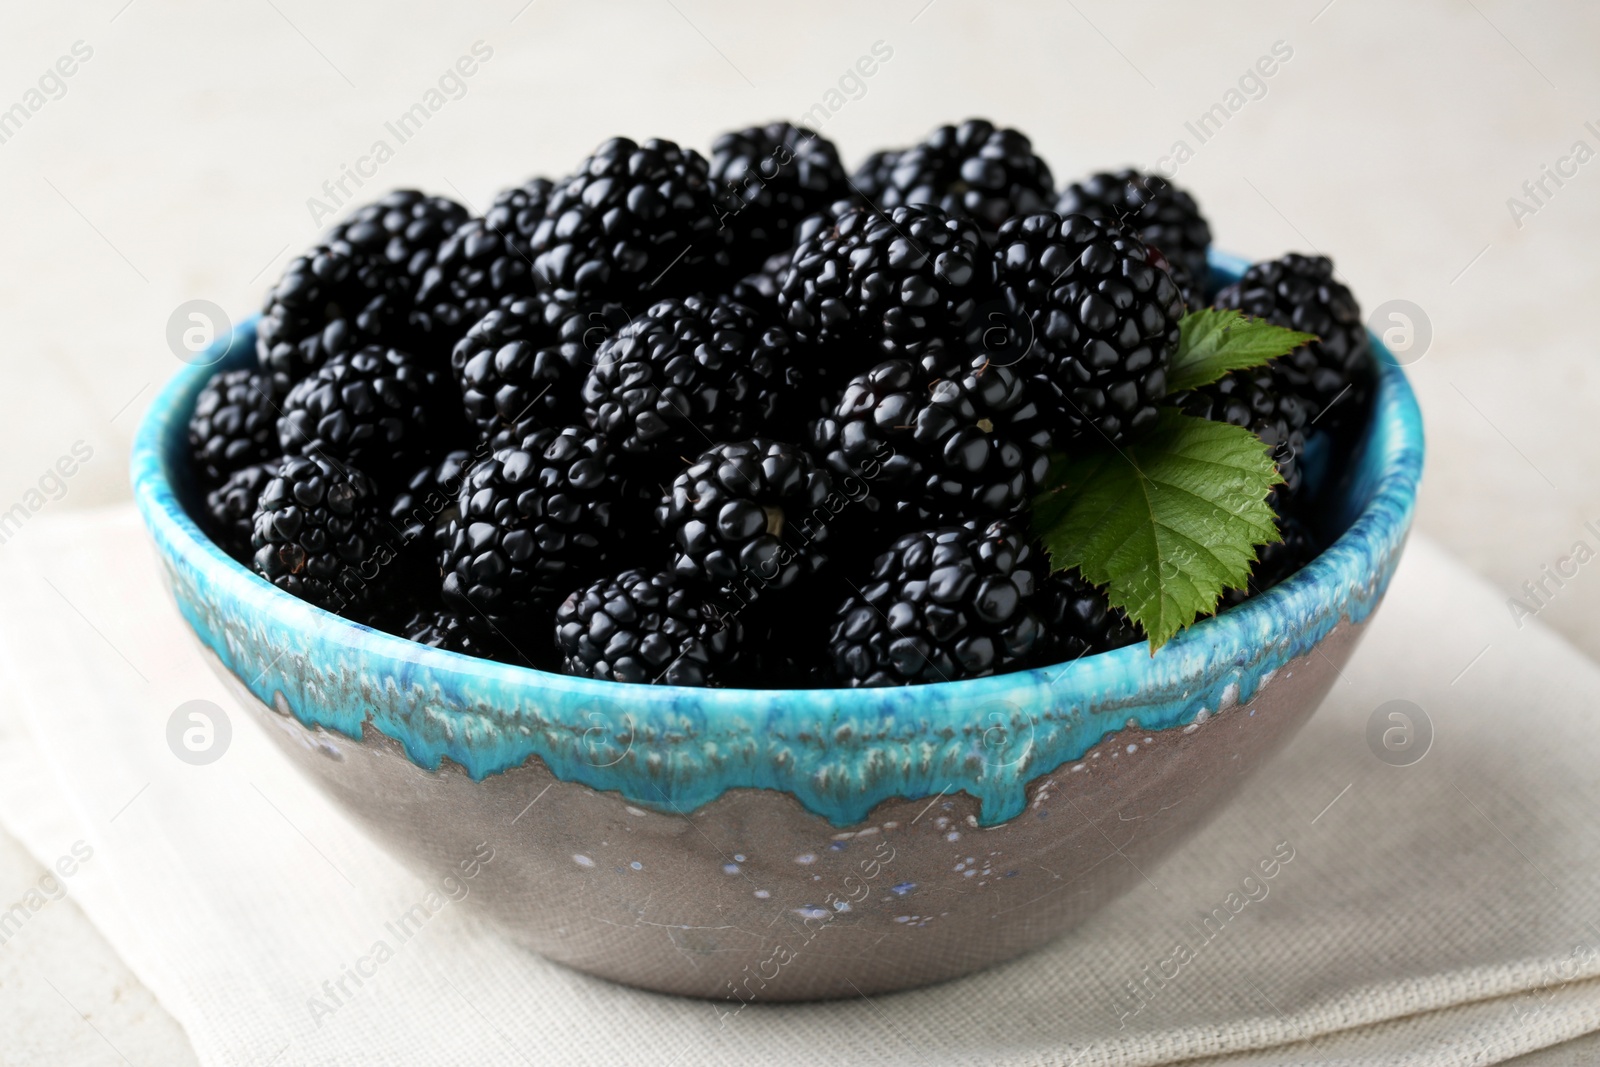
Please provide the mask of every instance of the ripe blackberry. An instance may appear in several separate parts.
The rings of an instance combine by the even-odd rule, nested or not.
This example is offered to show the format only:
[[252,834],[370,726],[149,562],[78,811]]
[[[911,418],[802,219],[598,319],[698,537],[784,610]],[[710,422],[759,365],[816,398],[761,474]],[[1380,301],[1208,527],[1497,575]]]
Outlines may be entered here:
[[1140,639],[1140,633],[1121,608],[1111,608],[1105,594],[1073,570],[1054,572],[1042,582],[1037,610],[1045,631],[1033,661],[1038,667],[1058,664],[1137,643]]
[[275,459],[268,462],[251,464],[235,470],[205,496],[205,510],[208,531],[219,546],[240,562],[248,562],[252,553],[251,539],[256,508],[261,492],[277,471],[282,461]]
[[1281,537],[1279,542],[1257,547],[1257,560],[1251,570],[1251,574],[1246,589],[1225,589],[1222,600],[1225,606],[1231,607],[1284,581],[1316,557],[1321,551],[1321,546],[1310,524],[1295,513],[1280,515],[1277,523]]
[[958,126],[941,126],[919,144],[898,153],[875,153],[852,178],[858,191],[887,211],[903,205],[930,204],[950,215],[972,218],[988,233],[995,232],[1008,217],[1046,210],[1054,199],[1052,175],[1046,162],[1034,153],[1029,138],[1015,129],[1001,129],[984,119],[971,119]]
[[1186,303],[1197,307],[1208,278],[1207,253],[1212,239],[1209,226],[1192,195],[1161,176],[1128,169],[1095,174],[1084,180],[1064,187],[1054,209],[1060,215],[1081,214],[1094,218],[1119,221],[1165,257],[1185,290]]
[[527,251],[516,248],[507,237],[481,218],[462,224],[439,248],[434,261],[426,270],[415,294],[415,322],[422,337],[419,343],[425,352],[447,354],[468,329],[493,309],[517,299],[532,296],[536,287]]
[[622,453],[653,457],[656,466],[676,465],[683,452],[697,453],[708,443],[745,437],[759,430],[776,434],[791,433],[818,409],[820,389],[809,365],[793,356],[789,331],[757,311],[727,298],[690,297],[662,300],[601,345],[582,389],[587,421]]
[[406,639],[422,644],[480,658],[520,665],[531,665],[510,640],[475,616],[470,618],[448,608],[424,607],[416,610],[398,628]]
[[359,609],[373,598],[372,580],[362,572],[376,562],[374,551],[381,539],[375,487],[364,473],[319,456],[287,457],[261,491],[252,525],[253,569],[283,590],[326,609],[341,613]]
[[442,541],[442,531],[450,519],[458,517],[459,493],[468,471],[480,456],[464,449],[447,452],[442,458],[430,459],[414,468],[402,487],[390,500],[388,519],[399,540],[407,544],[429,545],[436,540]]
[[1167,388],[1167,370],[1178,343],[1184,303],[1163,259],[1115,223],[1045,212],[1009,220],[999,231],[996,250],[1000,289],[1009,311],[1032,342],[1025,366],[1054,391],[1068,436],[1092,435],[1118,442],[1154,424]]
[[1297,394],[1280,390],[1270,366],[1231,372],[1215,382],[1173,400],[1189,415],[1216,421],[1223,421],[1251,430],[1270,448],[1284,482],[1280,492],[1292,495],[1300,491],[1301,475],[1298,459],[1305,446],[1305,436],[1309,419],[1309,407]]
[[848,181],[834,144],[810,129],[781,122],[723,134],[712,144],[709,177],[716,195],[721,224],[729,230],[735,262],[752,265],[793,247],[794,226],[807,216],[850,193]]
[[774,254],[765,261],[759,270],[746,275],[733,285],[729,293],[731,299],[746,306],[764,311],[777,308],[777,301],[784,276],[790,263],[791,253],[787,250]]
[[575,585],[604,570],[628,525],[647,512],[635,487],[625,481],[619,463],[603,439],[585,428],[534,431],[517,447],[501,449],[470,467],[458,493],[459,518],[447,524],[442,559],[444,602],[465,615],[515,618],[549,611]]
[[898,207],[886,214],[863,208],[848,209],[830,227],[825,215],[796,248],[779,293],[779,308],[797,338],[829,353],[828,370],[845,378],[865,370],[859,359],[920,358],[929,345],[960,336],[979,306],[994,295],[994,266],[981,234],[971,221],[950,216],[934,206]]
[[723,592],[746,587],[756,595],[768,590],[783,590],[805,581],[826,565],[827,558],[821,546],[828,538],[830,513],[823,506],[833,487],[831,478],[798,446],[759,437],[717,445],[701,454],[675,481],[657,511],[658,522],[672,537],[678,550],[672,568],[680,578],[704,583]]
[[556,610],[555,635],[564,673],[613,681],[688,686],[717,686],[735,683],[740,672],[741,622],[702,600],[703,592],[684,585],[669,572],[657,573],[632,568],[572,592]]
[[1336,433],[1358,425],[1365,414],[1372,372],[1370,348],[1359,305],[1349,289],[1333,277],[1333,264],[1327,257],[1289,254],[1280,259],[1254,264],[1237,282],[1223,289],[1216,298],[1217,307],[1236,309],[1279,325],[1316,335],[1318,339],[1269,364],[1281,391],[1298,395],[1310,406],[1310,418],[1321,428]]
[[1024,536],[1002,519],[983,527],[973,524],[905,534],[875,560],[864,584],[839,609],[828,641],[834,668],[840,682],[851,687],[896,685],[960,680],[1023,667],[1045,633],[1037,612],[1042,561]]
[[849,383],[832,413],[813,425],[813,446],[836,477],[866,472],[871,484],[870,506],[893,506],[923,522],[954,522],[1015,514],[1025,507],[1045,481],[1054,441],[1048,418],[1035,401],[1030,381],[1013,369],[979,361],[944,378],[906,360],[885,361]]
[[497,194],[484,218],[489,228],[501,235],[511,247],[527,254],[531,263],[531,238],[543,218],[555,185],[548,179],[535,177],[518,186],[503,190]]
[[194,461],[204,481],[212,485],[222,482],[233,472],[243,467],[264,462],[280,454],[276,433],[276,397],[271,379],[254,369],[239,369],[215,374],[201,389],[188,425],[188,439]]
[[515,300],[490,311],[469,329],[465,337],[455,345],[451,360],[467,419],[485,436],[509,430],[505,444],[515,444],[532,428],[568,425],[582,421],[581,385],[594,363],[598,346],[628,323],[628,314],[619,304],[574,302],[545,294]]
[[328,357],[364,344],[383,341],[408,347],[415,339],[411,298],[442,242],[470,216],[465,208],[445,198],[428,196],[413,190],[399,190],[357,210],[349,219],[334,228],[309,252],[294,259],[267,297],[257,331],[257,351],[263,369],[275,375],[281,392],[324,363]]
[[542,284],[588,299],[617,299],[626,302],[645,294],[651,298],[692,291],[727,273],[731,264],[726,233],[720,230],[706,160],[692,149],[683,149],[671,141],[652,139],[639,144],[623,137],[605,141],[571,176],[556,185],[529,243]]
[[392,484],[404,475],[402,469],[434,443],[431,438],[431,382],[407,353],[373,344],[346,356],[336,357],[292,388],[284,400],[277,426],[279,442],[285,455],[317,455],[361,468],[382,484]]

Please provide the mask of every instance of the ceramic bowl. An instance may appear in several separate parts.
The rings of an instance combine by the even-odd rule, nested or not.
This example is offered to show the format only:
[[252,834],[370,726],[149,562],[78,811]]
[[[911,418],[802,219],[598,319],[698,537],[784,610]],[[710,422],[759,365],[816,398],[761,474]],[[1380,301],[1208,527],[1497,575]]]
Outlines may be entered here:
[[[1153,657],[1142,644],[1055,667],[960,682],[891,689],[787,691],[709,690],[611,683],[561,676],[431,649],[343,619],[282,593],[213,546],[185,510],[193,493],[184,430],[198,391],[211,373],[252,359],[253,327],[246,325],[167,385],[142,422],[132,458],[134,492],[180,610],[218,674],[296,763],[390,850],[433,882],[469,863],[477,868],[468,901],[529,949],[584,971],[649,989],[745,1003],[879,993],[948,979],[1024,953],[1082,921],[1194,830],[1311,716],[1359,640],[1395,569],[1411,522],[1424,445],[1419,410],[1400,369],[1381,359],[1373,417],[1331,505],[1342,535],[1305,569],[1266,593],[1184,632]],[[1235,277],[1242,263],[1218,258],[1217,273]]]

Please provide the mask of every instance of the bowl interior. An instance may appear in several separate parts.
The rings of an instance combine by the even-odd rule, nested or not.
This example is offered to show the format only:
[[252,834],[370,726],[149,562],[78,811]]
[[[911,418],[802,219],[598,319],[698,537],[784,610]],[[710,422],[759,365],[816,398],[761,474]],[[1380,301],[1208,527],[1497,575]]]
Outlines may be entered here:
[[[1172,729],[1250,698],[1266,677],[1322,640],[1342,621],[1361,622],[1381,599],[1409,528],[1423,453],[1420,413],[1403,374],[1392,359],[1379,358],[1372,418],[1337,481],[1322,488],[1324,531],[1339,535],[1311,564],[1273,589],[1181,633],[1154,657],[1141,644],[1059,665],[968,681],[872,690],[710,690],[612,683],[563,676],[421,646],[330,614],[284,593],[225,555],[189,517],[198,493],[189,462],[185,428],[199,391],[210,375],[253,360],[255,321],[246,321],[166,385],[141,424],[131,464],[136,500],[167,569],[180,610],[199,638],[253,694],[304,722],[358,738],[368,724],[400,742],[413,762],[431,770],[449,758],[480,779],[540,756],[557,774],[662,810],[690,810],[735,787],[782,789],[839,825],[856,822],[881,800],[965,790],[981,800],[984,824],[1002,821],[1022,810],[1026,782],[1082,755],[1102,737],[1132,722],[1147,730]],[[1213,254],[1214,280],[1236,279],[1247,261]]]

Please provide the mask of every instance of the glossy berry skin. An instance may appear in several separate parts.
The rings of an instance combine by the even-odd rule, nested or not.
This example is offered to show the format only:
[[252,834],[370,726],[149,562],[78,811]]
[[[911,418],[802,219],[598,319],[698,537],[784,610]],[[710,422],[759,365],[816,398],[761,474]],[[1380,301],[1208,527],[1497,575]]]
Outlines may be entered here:
[[356,466],[387,487],[407,473],[404,469],[430,446],[430,384],[411,357],[401,350],[369,345],[349,355],[335,358],[293,388],[283,402],[277,425],[279,443],[285,455],[315,455]]
[[778,296],[780,310],[797,339],[815,345],[827,361],[824,369],[842,381],[884,358],[921,358],[928,346],[960,337],[979,306],[994,296],[994,267],[980,231],[970,220],[951,217],[934,206],[898,207],[886,214],[863,208],[848,209],[832,226],[822,224],[795,248]]
[[1032,346],[1016,365],[1053,391],[1068,437],[1089,436],[1094,443],[1119,443],[1154,425],[1167,390],[1167,373],[1177,346],[1184,303],[1164,260],[1136,237],[1111,223],[1047,212],[1009,220],[999,231],[995,252],[1001,293],[1017,327]]
[[942,126],[931,133],[924,141],[904,151],[874,154],[857,172],[853,180],[860,192],[886,211],[904,205],[932,205],[948,215],[970,218],[991,235],[1011,216],[1046,210],[1054,200],[1053,179],[1047,163],[1033,152],[1030,140],[1017,130],[997,128],[985,119],[971,119],[957,126]]
[[507,430],[503,444],[514,444],[534,428],[557,428],[583,421],[581,390],[585,378],[594,365],[599,346],[629,323],[629,314],[619,304],[575,302],[543,294],[511,301],[492,310],[470,328],[452,351],[451,362],[467,419],[481,435],[490,436]]
[[1025,667],[1044,633],[1036,608],[1043,561],[1018,529],[1001,519],[982,528],[975,523],[904,534],[876,559],[855,594],[840,607],[830,633],[829,647],[838,683],[852,687],[898,685],[962,680]]
[[208,532],[229,555],[247,563],[252,553],[251,539],[256,508],[262,490],[275,474],[282,461],[278,459],[239,468],[206,494],[205,505]]
[[1338,433],[1358,425],[1365,415],[1372,379],[1371,350],[1359,305],[1350,290],[1333,276],[1333,263],[1327,257],[1293,254],[1251,266],[1239,281],[1220,291],[1215,302],[1218,307],[1236,309],[1273,323],[1316,335],[1319,339],[1269,363],[1280,392],[1295,394],[1305,401],[1318,428]]
[[774,254],[792,249],[795,227],[803,218],[850,194],[850,187],[835,145],[810,129],[781,122],[725,133],[712,144],[709,176],[714,190],[721,224],[729,233],[735,264],[755,266]]
[[417,609],[398,627],[405,638],[426,645],[471,656],[519,665],[530,664],[505,635],[484,624],[482,618],[465,616],[448,608],[430,607]]
[[679,577],[723,591],[748,590],[751,598],[799,586],[825,566],[830,514],[823,506],[832,489],[832,479],[798,446],[762,438],[719,444],[701,454],[675,481],[657,511],[658,521],[671,537],[677,552],[672,568]]
[[257,333],[257,351],[263,369],[275,376],[282,392],[334,355],[377,341],[411,347],[419,332],[413,321],[413,299],[421,279],[446,238],[470,217],[466,209],[450,200],[410,190],[398,190],[361,208],[332,230],[309,252],[293,259],[266,299]]
[[1110,607],[1106,595],[1073,569],[1050,574],[1041,584],[1037,607],[1044,633],[1035,655],[1035,664],[1046,667],[1137,643],[1142,637],[1123,609]]
[[576,584],[604,571],[630,520],[638,522],[619,464],[602,438],[580,427],[535,431],[516,447],[502,449],[469,468],[458,493],[459,516],[447,526],[442,556],[443,592],[445,603],[466,615],[501,616],[525,622],[524,616],[549,612]]
[[1054,441],[1047,414],[1035,403],[1032,382],[1015,370],[980,360],[946,377],[906,360],[885,361],[849,383],[833,412],[813,425],[813,448],[836,477],[871,471],[871,460],[881,462],[882,474],[871,478],[870,507],[895,509],[920,522],[962,522],[970,518],[1010,516],[1021,511],[1045,482]]
[[535,285],[530,259],[484,220],[478,218],[464,223],[441,245],[434,260],[421,279],[416,292],[414,319],[423,338],[418,347],[430,354],[447,355],[459,339],[490,310],[534,293]]
[[1112,172],[1102,172],[1064,187],[1054,209],[1061,215],[1080,214],[1099,219],[1121,222],[1147,245],[1160,251],[1170,264],[1190,306],[1197,306],[1208,279],[1207,255],[1211,242],[1210,227],[1191,194],[1159,175],[1128,169]]
[[544,287],[570,292],[583,299],[615,299],[634,306],[641,300],[694,291],[720,280],[732,269],[727,232],[719,228],[707,161],[692,149],[684,149],[670,141],[654,139],[639,143],[617,137],[600,145],[578,170],[552,188],[544,214],[529,240],[535,271]]
[[768,317],[730,299],[689,298],[661,300],[601,345],[582,389],[587,421],[622,453],[641,458],[651,468],[682,466],[680,457],[701,451],[706,443],[748,437],[759,429],[784,434],[815,412],[819,401],[811,366],[795,352],[789,332]]
[[194,460],[205,482],[212,485],[219,484],[235,471],[247,466],[263,463],[281,454],[276,431],[277,399],[271,378],[253,369],[239,369],[217,373],[201,388],[188,427],[188,439]]
[[612,681],[705,687],[731,684],[738,678],[742,627],[737,617],[726,615],[704,600],[704,592],[684,584],[670,573],[631,569],[580,588],[565,599],[556,611],[555,638],[564,673]]
[[[555,183],[541,177],[535,177],[518,186],[503,190],[496,195],[484,219],[489,229],[501,235],[509,246],[525,254],[531,266],[532,261],[531,244],[533,234],[544,217]],[[547,287],[540,282],[540,289]]]
[[251,568],[284,591],[341,615],[361,609],[374,598],[375,585],[388,558],[378,517],[378,494],[370,479],[360,471],[316,456],[286,458],[261,492],[253,520]]
[[458,517],[458,497],[468,471],[478,460],[487,457],[487,447],[481,444],[477,452],[460,449],[453,450],[438,458],[431,458],[414,467],[402,486],[390,499],[387,515],[388,523],[404,543],[428,546],[442,539],[443,529],[450,519]]
[[1270,448],[1284,482],[1278,493],[1292,495],[1298,493],[1302,479],[1298,459],[1304,449],[1311,408],[1297,393],[1283,391],[1279,386],[1270,365],[1232,372],[1217,381],[1173,400],[1188,414],[1216,421],[1224,421],[1251,430]]

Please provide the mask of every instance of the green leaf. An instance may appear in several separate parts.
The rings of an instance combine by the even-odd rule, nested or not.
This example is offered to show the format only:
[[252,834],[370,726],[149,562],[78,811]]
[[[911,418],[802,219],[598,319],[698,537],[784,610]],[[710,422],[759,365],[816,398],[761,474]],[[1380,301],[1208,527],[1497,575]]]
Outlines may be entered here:
[[1205,308],[1186,314],[1180,322],[1180,343],[1168,373],[1168,392],[1173,394],[1194,389],[1215,381],[1232,371],[1261,365],[1318,338],[1314,335],[1273,325],[1262,319],[1249,317],[1236,310]]
[[1227,423],[1202,420],[1166,407],[1153,431],[1118,450],[1101,450],[1068,460],[1061,468],[1055,486],[1035,499],[1033,521],[1055,571],[1077,566],[1087,580],[1106,589],[1111,605],[1123,608],[1148,636],[1152,653],[1200,615],[1214,612],[1225,588],[1246,588],[1257,546],[1280,540],[1267,495],[1281,480],[1267,446],[1250,431]]

